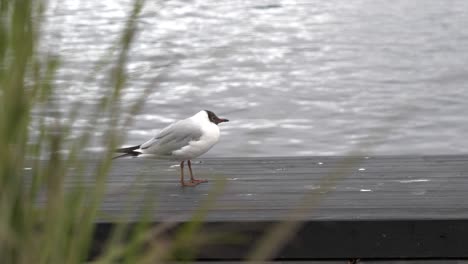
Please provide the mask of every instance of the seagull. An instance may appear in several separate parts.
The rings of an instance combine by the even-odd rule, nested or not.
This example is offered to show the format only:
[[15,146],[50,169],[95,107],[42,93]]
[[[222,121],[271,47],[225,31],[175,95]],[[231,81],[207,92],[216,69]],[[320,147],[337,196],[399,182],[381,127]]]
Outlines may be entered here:
[[[203,110],[190,117],[178,121],[164,128],[155,136],[141,145],[117,149],[116,152],[125,154],[116,157],[113,159],[128,156],[175,160],[180,161],[180,182],[182,186],[195,186],[208,180],[202,179],[195,179],[192,172],[191,163],[191,159],[195,158],[205,153],[209,150],[218,142],[220,135],[218,124],[229,121],[228,119],[220,118],[210,110]],[[190,174],[190,181],[184,181],[184,162],[187,161]]]

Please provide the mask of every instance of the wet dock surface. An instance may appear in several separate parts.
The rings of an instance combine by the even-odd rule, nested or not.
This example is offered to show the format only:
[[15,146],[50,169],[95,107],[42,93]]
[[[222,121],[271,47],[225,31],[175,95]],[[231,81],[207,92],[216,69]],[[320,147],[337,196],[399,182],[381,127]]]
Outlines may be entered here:
[[[274,256],[280,260],[344,259],[355,258],[390,259],[468,259],[468,155],[448,156],[309,157],[223,158],[202,159],[193,164],[195,176],[210,180],[195,187],[181,187],[179,183],[179,168],[176,162],[135,159],[114,160],[107,184],[108,190],[101,208],[100,220],[97,224],[96,240],[105,239],[115,222],[136,223],[144,214],[148,215],[154,224],[176,222],[180,225],[187,222],[198,212],[203,212],[203,232],[243,236],[243,242],[236,244],[219,242],[202,250],[196,258],[200,260],[230,260],[243,259],[263,235],[281,223],[293,223],[296,227],[291,238]],[[93,184],[92,176],[66,182],[72,187],[79,181],[81,185]]]

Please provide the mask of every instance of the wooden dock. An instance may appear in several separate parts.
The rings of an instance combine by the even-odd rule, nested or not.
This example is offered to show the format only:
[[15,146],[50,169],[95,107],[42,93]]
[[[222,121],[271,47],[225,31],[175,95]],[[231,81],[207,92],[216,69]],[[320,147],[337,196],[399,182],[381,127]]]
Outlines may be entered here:
[[218,158],[202,159],[193,165],[195,176],[210,181],[195,187],[180,187],[178,180],[179,167],[172,162],[138,159],[115,159],[108,183],[109,189],[102,208],[102,216],[97,227],[96,240],[103,240],[116,220],[133,223],[149,209],[154,223],[176,222],[183,223],[190,220],[193,214],[203,208],[208,211],[204,220],[203,229],[210,232],[241,235],[243,239],[237,243],[220,241],[201,250],[198,255],[199,260],[218,261],[243,259],[252,249],[265,232],[278,223],[298,223],[296,233],[274,254],[277,260],[316,260],[357,258],[386,259],[468,259],[468,155],[448,156],[289,157],[243,158]]

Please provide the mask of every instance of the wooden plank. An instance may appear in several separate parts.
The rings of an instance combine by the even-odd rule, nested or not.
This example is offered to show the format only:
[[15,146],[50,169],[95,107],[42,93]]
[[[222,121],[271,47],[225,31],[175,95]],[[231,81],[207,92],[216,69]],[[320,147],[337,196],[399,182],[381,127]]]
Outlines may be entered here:
[[[258,237],[273,224],[288,220],[302,220],[302,229],[276,257],[281,259],[378,258],[468,258],[468,251],[464,245],[468,244],[468,155],[446,155],[442,156],[290,157],[246,158],[218,158],[202,159],[193,166],[196,177],[209,179],[209,182],[193,188],[181,188],[178,181],[179,168],[175,162],[138,159],[118,159],[114,161],[108,181],[108,191],[102,205],[98,231],[106,230],[105,226],[113,224],[116,220],[133,223],[148,209],[155,224],[169,221],[186,222],[208,200],[212,191],[218,191],[219,195],[212,198],[215,202],[208,212],[204,228],[228,233],[239,232],[249,238],[247,243],[238,247],[222,245],[200,253],[200,258],[213,260],[239,258],[245,255]],[[78,185],[93,185],[92,173],[86,173],[82,178],[69,178],[66,184],[71,188]],[[88,171],[97,165],[95,161],[90,161]],[[108,235],[101,231],[99,239],[103,239]],[[216,190],[221,182],[225,183],[224,188]]]
[[[309,211],[306,215],[306,220],[323,219],[344,220],[353,219],[468,219],[468,156],[441,156],[411,157],[390,156],[386,157],[360,157],[353,159],[353,163],[343,162],[347,157],[251,158],[204,159],[194,165],[194,170],[197,177],[206,178],[211,182],[192,188],[180,188],[178,181],[179,168],[173,162],[135,159],[124,159],[115,161],[109,180],[109,190],[102,209],[105,214],[112,217],[121,212],[127,212],[130,219],[137,217],[140,209],[134,207],[135,203],[144,201],[143,194],[152,194],[155,202],[154,215],[155,221],[163,221],[170,217],[186,218],[199,208],[217,182],[226,181],[226,185],[206,220],[219,221],[275,221],[284,219],[293,208],[303,208]],[[329,181],[337,172],[343,172],[334,183]]]

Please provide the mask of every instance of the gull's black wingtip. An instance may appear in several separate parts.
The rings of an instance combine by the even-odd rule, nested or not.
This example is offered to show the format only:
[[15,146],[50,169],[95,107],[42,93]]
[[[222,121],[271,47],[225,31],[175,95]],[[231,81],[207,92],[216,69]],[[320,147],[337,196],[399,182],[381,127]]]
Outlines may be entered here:
[[138,149],[139,149],[141,145],[136,145],[138,146],[134,146],[125,148],[120,148],[115,150],[115,152],[120,153],[125,153],[122,155],[120,155],[113,158],[111,159],[116,159],[118,158],[130,156],[135,157],[141,154],[141,152],[134,151]]
[[138,146],[134,146],[125,148],[120,148],[115,150],[115,152],[120,153],[125,153],[129,154],[140,148],[141,145],[136,145]]

